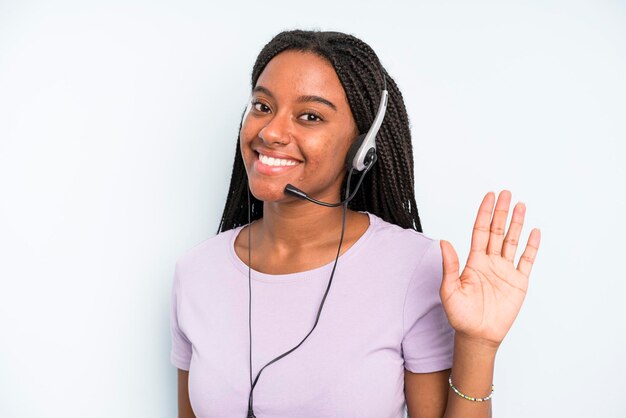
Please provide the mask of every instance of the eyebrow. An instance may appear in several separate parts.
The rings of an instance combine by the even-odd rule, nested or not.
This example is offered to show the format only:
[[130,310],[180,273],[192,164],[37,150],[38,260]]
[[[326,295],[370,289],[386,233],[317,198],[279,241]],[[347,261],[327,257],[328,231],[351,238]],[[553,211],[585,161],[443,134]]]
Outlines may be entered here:
[[[322,97],[314,95],[302,95],[297,98],[297,102],[305,103],[310,102],[317,102],[325,105],[331,108],[335,111],[337,111],[337,107],[333,103],[326,99]],[[274,97],[270,90],[262,86],[256,86],[253,90],[254,93],[260,92],[265,94],[273,98]]]

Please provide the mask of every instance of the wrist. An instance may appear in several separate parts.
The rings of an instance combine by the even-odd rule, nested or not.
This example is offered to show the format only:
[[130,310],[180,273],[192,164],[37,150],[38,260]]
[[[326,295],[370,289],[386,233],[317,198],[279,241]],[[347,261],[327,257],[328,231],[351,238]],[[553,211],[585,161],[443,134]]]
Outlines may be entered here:
[[467,335],[456,331],[454,339],[455,348],[464,352],[473,354],[471,356],[478,356],[495,357],[500,344],[495,342]]

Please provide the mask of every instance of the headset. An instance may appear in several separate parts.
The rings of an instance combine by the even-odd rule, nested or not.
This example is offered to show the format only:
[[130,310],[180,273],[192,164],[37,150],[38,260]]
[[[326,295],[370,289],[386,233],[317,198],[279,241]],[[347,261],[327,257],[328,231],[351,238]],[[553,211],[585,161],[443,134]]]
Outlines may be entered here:
[[[381,70],[383,81],[383,88],[376,116],[367,133],[359,135],[353,142],[346,156],[346,167],[348,174],[344,199],[336,203],[328,203],[311,198],[303,191],[290,184],[285,185],[284,193],[304,199],[323,206],[332,207],[343,206],[343,218],[341,235],[336,257],[327,287],[317,312],[317,316],[312,328],[304,338],[296,346],[265,364],[258,372],[255,379],[252,378],[252,345],[251,302],[252,298],[251,285],[251,269],[250,265],[251,255],[251,219],[250,190],[248,185],[248,256],[249,312],[248,322],[249,326],[249,357],[250,387],[247,418],[256,418],[253,409],[253,391],[263,370],[270,365],[286,356],[302,345],[305,340],[309,337],[317,325],[320,317],[321,311],[327,296],[331,285],[340,252],[344,234],[347,207],[349,202],[356,194],[366,174],[377,160],[376,147],[376,137],[384,118],[388,102],[388,94],[385,75]],[[353,171],[361,172],[361,176],[352,195],[350,191],[350,182]],[[244,114],[244,121],[251,108],[251,103],[249,103]]]

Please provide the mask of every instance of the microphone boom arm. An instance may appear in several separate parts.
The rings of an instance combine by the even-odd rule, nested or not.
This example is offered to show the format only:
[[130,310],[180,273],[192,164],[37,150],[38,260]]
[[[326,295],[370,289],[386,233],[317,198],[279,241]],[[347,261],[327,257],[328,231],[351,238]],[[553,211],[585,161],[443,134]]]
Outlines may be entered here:
[[324,206],[329,207],[337,207],[342,205],[348,202],[353,199],[357,192],[364,178],[366,173],[370,170],[374,163],[377,159],[376,153],[373,153],[373,157],[372,160],[366,167],[363,171],[357,184],[353,192],[345,199],[340,202],[336,203],[329,203],[320,201],[308,196],[306,193],[292,185],[291,184],[287,184],[284,190],[285,194],[290,194],[299,198],[305,199],[313,203]]

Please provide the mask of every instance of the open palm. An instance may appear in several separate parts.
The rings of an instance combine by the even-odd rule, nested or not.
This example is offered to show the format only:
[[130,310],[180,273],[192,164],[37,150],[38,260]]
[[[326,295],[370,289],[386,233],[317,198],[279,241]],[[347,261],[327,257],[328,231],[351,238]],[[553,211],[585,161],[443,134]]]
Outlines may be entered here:
[[442,240],[441,245],[444,275],[440,291],[443,306],[450,323],[457,333],[498,346],[510,328],[518,313],[525,297],[528,285],[528,279],[540,244],[540,230],[535,228],[531,231],[526,247],[519,260],[517,268],[513,265],[519,238],[524,223],[525,207],[522,202],[515,205],[509,229],[505,236],[506,223],[512,194],[504,189],[500,194],[494,208],[495,193],[490,192],[485,195],[479,209],[473,229],[470,253],[465,267],[459,277],[459,261],[455,250],[449,242]]

